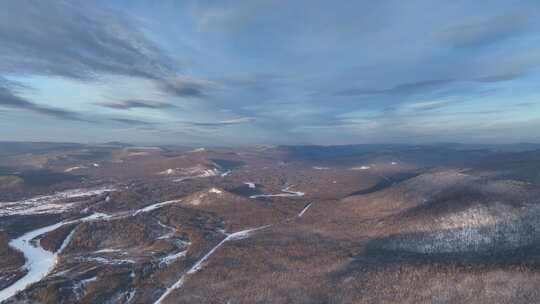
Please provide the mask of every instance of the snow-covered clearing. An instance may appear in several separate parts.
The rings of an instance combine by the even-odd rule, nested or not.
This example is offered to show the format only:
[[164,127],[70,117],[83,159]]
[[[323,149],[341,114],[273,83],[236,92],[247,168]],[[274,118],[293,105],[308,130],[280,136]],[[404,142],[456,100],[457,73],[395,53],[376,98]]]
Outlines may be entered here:
[[211,169],[198,167],[187,168],[182,170],[181,174],[184,176],[173,180],[173,182],[181,182],[188,179],[203,178],[216,176],[221,175],[221,172],[217,169],[213,168]]
[[203,147],[199,148],[198,148],[188,151],[188,153],[195,153],[200,152],[204,152],[207,150]]
[[223,171],[218,168],[214,168],[199,164],[192,167],[182,168],[170,168],[163,171],[156,173],[159,175],[165,175],[173,177],[177,177],[171,181],[176,182],[181,182],[185,180],[192,179],[205,178],[209,177],[218,176],[225,177],[233,172],[230,170]]
[[368,170],[372,167],[364,165],[359,167],[353,167],[349,169],[351,170]]
[[217,194],[222,194],[223,192],[223,191],[216,188],[212,188],[207,192]]
[[71,167],[64,170],[65,173],[67,173],[77,170],[83,169],[87,169],[87,167],[85,166],[74,166],[76,167]]
[[140,209],[136,210],[133,214],[133,216],[135,216],[141,213],[149,212],[163,207],[174,203],[180,202],[183,200],[179,199],[174,199],[176,200],[171,200],[158,203],[150,205]]
[[160,266],[165,265],[169,265],[178,259],[187,255],[187,250],[186,250],[178,252],[170,254],[160,259],[160,263],[159,261]]
[[330,168],[328,167],[315,166],[311,167],[315,170],[327,170]]
[[249,197],[253,199],[259,198],[270,197],[300,197],[305,195],[305,193],[303,192],[297,191],[293,191],[289,189],[294,186],[288,186],[281,190],[284,193],[276,194],[265,194],[253,195]]
[[39,196],[21,201],[11,202],[4,202],[0,203],[0,216],[41,214],[55,214],[62,213],[72,208],[77,203],[61,203],[62,200],[88,197],[110,192],[115,190],[112,186],[105,186],[94,189],[76,189],[59,192],[51,195]]

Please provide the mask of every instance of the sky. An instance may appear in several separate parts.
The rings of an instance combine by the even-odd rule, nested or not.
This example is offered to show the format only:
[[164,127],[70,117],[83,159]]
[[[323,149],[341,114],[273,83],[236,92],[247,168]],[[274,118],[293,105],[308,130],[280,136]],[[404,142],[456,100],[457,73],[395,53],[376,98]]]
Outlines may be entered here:
[[80,142],[88,143],[114,141],[137,143],[220,146],[276,144],[428,143],[433,142],[493,143],[540,142],[540,0],[448,1],[444,0],[324,1],[313,0],[179,1],[106,0],[78,1],[1,0],[0,5],[0,140]]

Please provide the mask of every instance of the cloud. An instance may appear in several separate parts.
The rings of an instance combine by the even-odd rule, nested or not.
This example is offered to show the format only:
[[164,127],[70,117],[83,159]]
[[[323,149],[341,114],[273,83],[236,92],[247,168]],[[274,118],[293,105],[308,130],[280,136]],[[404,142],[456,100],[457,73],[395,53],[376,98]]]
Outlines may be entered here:
[[480,77],[476,78],[475,81],[482,82],[492,83],[493,82],[500,82],[513,80],[523,76],[523,75],[524,74],[515,72],[513,73],[507,73],[503,74],[495,75]]
[[52,1],[4,0],[0,13],[0,73],[50,75],[82,79],[94,78],[103,73],[158,79],[174,72],[174,64],[156,45],[147,39],[138,29],[136,22],[114,11],[102,8],[89,1]]
[[174,107],[174,105],[167,103],[148,100],[139,100],[133,99],[131,100],[124,100],[116,102],[107,102],[97,103],[97,105],[104,107],[115,109],[124,110],[128,110],[136,108],[157,109],[161,109],[170,108]]
[[227,120],[225,120],[214,122],[189,122],[187,123],[194,126],[205,127],[219,127],[233,125],[252,123],[256,121],[257,120],[253,117],[243,117],[239,118]]
[[518,11],[495,16],[479,21],[459,25],[451,27],[440,33],[440,38],[454,47],[461,48],[468,48],[484,46],[488,46],[514,37],[530,30],[529,21],[532,16],[527,11]]
[[339,91],[333,93],[334,96],[346,96],[367,95],[390,94],[406,94],[413,93],[442,86],[454,81],[450,79],[442,79],[440,80],[430,80],[407,83],[402,84],[386,89],[362,88],[351,88]]
[[[469,112],[469,120],[482,120],[494,105],[533,100],[538,91],[534,86],[539,77],[540,45],[537,34],[538,22],[530,18],[538,13],[538,5],[532,0],[519,1],[519,6],[509,1],[496,1],[488,7],[473,2],[423,1],[403,2],[351,1],[339,6],[323,1],[284,3],[268,0],[247,4],[241,1],[222,2],[180,1],[168,4],[147,2],[62,0],[52,1],[7,0],[0,3],[0,76],[18,80],[36,88],[32,93],[21,87],[10,95],[41,103],[39,96],[70,109],[71,98],[77,98],[76,104],[94,111],[92,119],[101,122],[91,129],[72,132],[81,134],[95,132],[95,137],[106,136],[109,127],[137,130],[155,128],[171,134],[180,130],[194,139],[209,142],[315,142],[324,144],[333,140],[362,140],[361,132],[367,129],[383,141],[394,132],[395,123],[404,122],[409,129],[419,127],[428,117],[445,119],[449,112]],[[104,108],[88,107],[88,99],[102,107],[126,112],[110,116],[100,115]],[[45,112],[40,105],[23,107],[19,109]],[[532,114],[523,107],[513,119]],[[170,141],[186,141],[184,136],[170,136]],[[132,132],[132,138],[145,138],[138,132]],[[310,125],[327,130],[323,135]],[[346,119],[338,119],[348,113],[355,113]],[[441,122],[441,129],[453,127]],[[155,140],[169,140],[159,136]]]
[[418,93],[427,92],[460,82],[475,82],[492,83],[508,81],[520,78],[525,75],[523,73],[515,72],[509,73],[497,74],[479,77],[471,79],[466,78],[460,79],[437,79],[406,83],[400,84],[387,89],[365,88],[350,88],[333,92],[331,95],[340,97],[347,96],[376,95],[406,95]]
[[417,102],[406,105],[409,108],[416,111],[427,111],[441,108],[451,104],[451,102],[447,100],[437,100],[435,101],[427,101]]
[[37,104],[22,97],[17,94],[17,86],[19,85],[0,80],[0,106],[3,106],[11,108],[20,109],[29,111],[43,115],[59,119],[67,120],[84,121],[88,121],[82,118],[79,114],[71,111],[55,108]]
[[134,126],[150,126],[155,125],[155,123],[139,120],[135,119],[121,118],[112,118],[109,120],[127,125]]
[[238,124],[255,122],[256,120],[255,118],[251,117],[243,117],[241,118],[233,119],[229,120],[225,120],[220,122],[222,124]]
[[194,97],[198,98],[202,97],[206,95],[206,91],[217,87],[217,83],[206,80],[185,76],[178,76],[161,80],[158,85],[162,90],[170,94],[175,95],[181,97]]
[[284,79],[284,76],[276,74],[270,73],[262,73],[258,72],[253,74],[245,75],[240,75],[225,77],[221,79],[222,83],[232,86],[245,87],[247,88],[254,87],[258,88]]
[[[23,79],[27,76],[39,75],[48,77],[57,76],[91,82],[99,81],[109,75],[116,75],[148,79],[155,84],[155,90],[172,95],[184,97],[204,97],[214,84],[206,80],[177,75],[178,65],[159,47],[143,34],[140,23],[130,15],[86,1],[55,1],[48,3],[42,1],[14,0],[7,0],[1,2],[0,15],[0,76],[15,76]],[[24,103],[22,98],[14,96],[7,98],[8,92],[4,89],[4,103],[18,104],[18,108],[66,119],[80,119],[80,115],[67,111],[44,106],[34,105],[30,102]],[[136,108],[155,109],[173,108],[172,104],[133,99],[99,103],[101,106],[117,109],[132,109]]]

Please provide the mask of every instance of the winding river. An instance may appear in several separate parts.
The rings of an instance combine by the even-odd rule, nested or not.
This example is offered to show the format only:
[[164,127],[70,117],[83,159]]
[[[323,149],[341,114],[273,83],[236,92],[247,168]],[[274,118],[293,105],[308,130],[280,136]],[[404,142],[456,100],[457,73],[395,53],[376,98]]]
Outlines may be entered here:
[[47,275],[54,267],[57,261],[57,255],[64,247],[64,243],[58,252],[53,253],[44,249],[39,245],[39,241],[32,243],[32,239],[58,228],[66,223],[61,222],[31,231],[17,238],[10,241],[9,245],[23,253],[26,259],[24,267],[28,272],[21,278],[13,284],[6,288],[0,291],[0,301],[4,301],[14,295],[18,292],[25,289],[29,285],[39,281]]

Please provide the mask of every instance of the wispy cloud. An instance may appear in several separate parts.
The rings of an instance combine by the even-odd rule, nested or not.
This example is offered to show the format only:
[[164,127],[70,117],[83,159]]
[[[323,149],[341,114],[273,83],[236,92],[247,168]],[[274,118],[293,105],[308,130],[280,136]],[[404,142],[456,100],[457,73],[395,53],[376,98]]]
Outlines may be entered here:
[[160,102],[149,100],[123,100],[121,101],[116,101],[96,103],[98,105],[104,107],[115,109],[124,110],[128,110],[136,108],[157,109],[164,109],[174,107],[171,103]]
[[332,93],[333,96],[348,96],[371,95],[381,95],[385,94],[392,95],[406,95],[427,92],[446,87],[449,85],[461,82],[479,82],[492,83],[508,81],[524,76],[522,73],[513,72],[511,73],[497,74],[478,77],[470,79],[469,78],[455,79],[445,79],[429,80],[400,84],[387,89],[365,88],[350,88],[337,91]]
[[510,73],[509,73],[494,75],[485,76],[476,78],[473,80],[480,82],[485,82],[490,83],[508,81],[517,79],[524,76],[523,73],[514,72]]
[[57,75],[72,78],[85,79],[97,77],[102,73],[115,74],[158,79],[174,71],[174,64],[160,49],[140,32],[135,21],[115,11],[97,6],[94,2],[82,1],[54,1],[50,2],[7,0],[2,2],[0,14],[0,71],[11,73],[26,73],[52,75]]
[[[509,108],[516,110],[506,117],[516,120],[533,115],[540,109],[534,103],[538,96],[537,82],[540,76],[540,42],[538,34],[540,8],[535,1],[495,1],[488,6],[472,2],[454,3],[450,1],[347,1],[339,6],[323,1],[298,0],[293,2],[259,1],[255,3],[241,1],[223,2],[190,0],[162,3],[114,1],[52,1],[0,0],[0,77],[17,80],[17,84],[1,85],[1,108],[12,121],[24,116],[24,112],[57,118],[59,126],[66,120],[92,119],[92,127],[80,131],[72,129],[73,134],[107,136],[107,130],[125,128],[132,138],[146,138],[136,130],[159,130],[169,141],[218,142],[309,142],[320,143],[363,140],[362,132],[381,140],[410,135],[417,130],[436,138],[437,132],[456,133],[466,125],[457,123],[460,115],[471,121],[481,121]],[[36,119],[33,130],[46,134],[52,130]],[[427,121],[439,127],[430,131],[424,125]],[[441,123],[450,117],[453,124]]]
[[204,127],[220,127],[232,125],[245,124],[252,123],[256,121],[256,119],[252,117],[240,117],[242,118],[238,118],[213,122],[187,122],[187,124],[195,126]]
[[466,48],[484,46],[488,46],[517,36],[522,33],[530,31],[531,28],[529,22],[530,18],[535,18],[531,13],[524,10],[514,11],[510,11],[502,15],[498,15],[487,18],[483,20],[475,21],[450,27],[446,30],[441,32],[439,38],[455,47],[462,48]]
[[162,90],[173,95],[181,97],[192,97],[199,98],[205,96],[209,90],[217,88],[217,84],[211,81],[185,76],[178,76],[164,79],[159,82],[158,85]]
[[115,122],[127,125],[136,126],[152,126],[156,124],[154,123],[136,119],[124,118],[111,118],[110,120]]
[[428,80],[402,84],[386,89],[364,88],[350,88],[335,92],[333,95],[338,96],[346,96],[365,95],[388,94],[407,94],[412,93],[445,85],[450,83],[454,80],[450,79],[444,79],[440,80]]
[[[81,1],[57,1],[51,2],[6,0],[2,2],[0,12],[0,75],[20,76],[35,75],[61,77],[94,83],[109,75],[147,79],[154,83],[154,89],[165,98],[169,95],[175,97],[205,97],[215,84],[207,80],[185,76],[179,76],[179,65],[143,33],[139,21],[126,14],[91,2]],[[69,111],[34,104],[3,89],[4,102],[18,108],[66,119],[79,119],[81,115]],[[99,102],[100,106],[116,109],[165,109],[174,107],[173,103],[159,102],[137,98]]]
[[408,104],[404,106],[412,110],[419,111],[425,111],[437,109],[444,107],[452,103],[448,100],[436,100],[434,101],[426,101],[416,102],[409,104]]
[[83,121],[87,121],[78,114],[74,112],[62,109],[60,109],[38,104],[28,100],[18,95],[16,87],[16,84],[10,84],[5,81],[0,81],[0,106],[30,111],[36,113],[47,116],[59,119],[68,120]]

